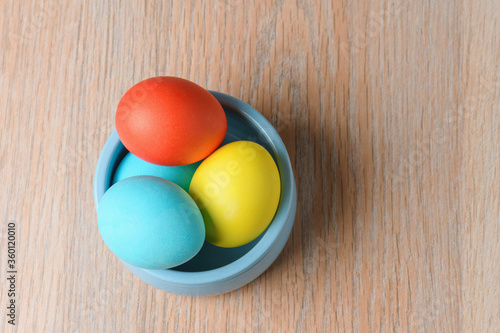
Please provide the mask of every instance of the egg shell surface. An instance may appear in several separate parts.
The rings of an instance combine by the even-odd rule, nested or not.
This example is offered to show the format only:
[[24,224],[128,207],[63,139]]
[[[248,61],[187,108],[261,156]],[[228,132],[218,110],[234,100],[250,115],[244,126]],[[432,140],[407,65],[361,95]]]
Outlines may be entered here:
[[217,149],[223,141],[227,131],[227,121],[225,113],[221,105],[213,95],[202,87],[191,81],[176,77],[161,76],[143,80],[132,87],[124,94],[117,107],[115,121],[117,132],[123,144],[129,152],[150,163],[167,166],[175,166],[191,164],[200,161]]
[[202,216],[197,206],[191,197],[177,185],[167,180],[151,176],[136,176],[119,181],[107,190],[100,202],[97,217],[99,230],[104,241],[108,247],[117,257],[126,262],[137,267],[149,269],[165,269],[177,266],[186,262],[196,255],[203,245],[205,237],[205,230]]
[[237,247],[248,243],[255,239],[268,227],[274,216],[279,203],[281,187],[279,171],[273,159],[267,150],[258,144],[248,141],[236,141],[228,144],[220,148],[203,161],[196,171],[191,182],[189,192],[201,210],[204,219],[206,231],[206,240],[214,245],[222,247]]
[[131,153],[127,153],[118,166],[114,174],[113,183],[114,184],[121,180],[135,176],[145,175],[156,176],[171,181],[179,186],[187,192],[189,191],[189,186],[194,173],[201,162],[196,163],[183,166],[163,166],[150,163],[143,160],[137,157]]

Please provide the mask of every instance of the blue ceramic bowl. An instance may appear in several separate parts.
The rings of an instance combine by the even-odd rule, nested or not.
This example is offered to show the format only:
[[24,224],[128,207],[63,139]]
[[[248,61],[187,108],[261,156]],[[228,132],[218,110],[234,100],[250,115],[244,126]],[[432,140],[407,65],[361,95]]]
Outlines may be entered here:
[[[270,123],[257,111],[247,104],[231,96],[216,92],[211,92],[223,106],[228,122],[228,130],[223,145],[233,141],[246,140],[258,143],[267,149],[276,161],[281,176],[281,197],[277,212],[272,222],[261,236],[249,244],[235,248],[219,248],[206,242],[198,254],[188,262],[175,268],[164,270],[150,270],[135,267],[126,263],[123,264],[135,275],[150,285],[168,292],[181,295],[200,296],[216,295],[234,290],[247,284],[264,272],[278,256],[286,243],[291,231],[295,218],[297,198],[296,187],[290,160],[286,149],[279,135]],[[127,152],[126,148],[121,143],[115,130],[108,139],[100,155],[96,170],[94,184],[94,197],[96,210],[101,199],[105,192],[110,186],[115,169]]]

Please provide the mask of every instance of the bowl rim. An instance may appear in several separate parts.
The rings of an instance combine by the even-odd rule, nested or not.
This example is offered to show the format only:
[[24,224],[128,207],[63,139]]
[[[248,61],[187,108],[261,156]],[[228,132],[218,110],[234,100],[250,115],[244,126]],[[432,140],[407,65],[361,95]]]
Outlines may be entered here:
[[[238,113],[251,123],[258,129],[259,135],[265,136],[275,156],[280,171],[281,183],[281,194],[280,203],[276,213],[260,241],[256,243],[254,247],[241,257],[227,265],[207,271],[191,272],[176,271],[171,269],[161,270],[154,270],[132,267],[150,276],[176,286],[206,286],[228,282],[240,276],[258,264],[270,251],[290,218],[290,214],[294,212],[294,200],[296,189],[295,181],[290,159],[284,143],[275,129],[262,114],[246,103],[236,98],[226,94],[214,91],[209,91],[219,102],[223,106],[229,108]],[[94,180],[94,201],[97,212],[99,202],[107,188],[110,181],[108,169],[118,146],[122,145],[115,129],[105,143],[98,160]]]

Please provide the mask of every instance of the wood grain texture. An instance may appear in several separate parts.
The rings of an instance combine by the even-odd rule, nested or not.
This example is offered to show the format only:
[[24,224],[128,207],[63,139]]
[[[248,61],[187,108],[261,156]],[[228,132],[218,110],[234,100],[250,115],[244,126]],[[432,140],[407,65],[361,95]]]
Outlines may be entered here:
[[[1,241],[0,252],[1,308],[6,307],[6,224],[15,219],[18,227],[18,324],[13,330],[2,311],[0,322],[1,332],[40,332],[289,332],[294,331],[353,332],[500,332],[500,3],[496,0],[427,1],[405,0],[273,1],[63,1],[3,0],[0,4],[0,103]],[[176,75],[242,99],[262,112],[279,131],[289,151],[296,176],[299,196],[297,216],[292,234],[282,254],[264,274],[242,289],[220,296],[204,298],[178,297],[153,289],[129,273],[103,244],[98,232],[92,194],[94,169],[102,146],[113,129],[115,108],[123,93],[136,82],[155,75]]]

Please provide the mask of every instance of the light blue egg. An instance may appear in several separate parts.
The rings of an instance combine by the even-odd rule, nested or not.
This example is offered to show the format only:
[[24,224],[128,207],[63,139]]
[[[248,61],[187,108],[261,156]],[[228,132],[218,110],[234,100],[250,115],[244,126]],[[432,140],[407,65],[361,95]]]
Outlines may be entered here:
[[113,184],[114,184],[123,179],[135,176],[146,175],[154,176],[166,179],[178,185],[187,192],[188,192],[191,181],[195,171],[201,163],[201,161],[199,162],[183,166],[162,166],[149,163],[137,157],[131,153],[127,153],[117,168],[114,175]]
[[205,228],[201,212],[191,197],[177,185],[161,178],[150,176],[136,176],[119,181],[106,191],[99,205],[97,216],[99,230],[104,241],[110,250],[119,258],[125,262],[137,267],[149,269],[165,269],[177,266],[188,261],[198,253],[204,243],[205,235]]

